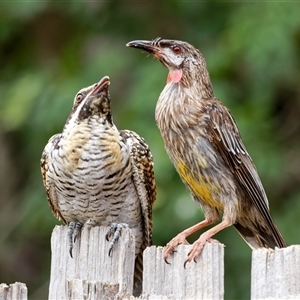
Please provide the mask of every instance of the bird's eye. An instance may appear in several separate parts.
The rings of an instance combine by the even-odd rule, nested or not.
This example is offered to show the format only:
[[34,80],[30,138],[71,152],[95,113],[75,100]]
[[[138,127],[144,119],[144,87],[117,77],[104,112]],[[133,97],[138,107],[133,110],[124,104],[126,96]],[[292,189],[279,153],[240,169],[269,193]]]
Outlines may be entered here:
[[173,50],[174,54],[180,54],[182,52],[182,48],[180,46],[176,45],[172,47],[172,52]]
[[82,93],[78,93],[76,97],[76,102],[79,103],[83,100],[84,96]]

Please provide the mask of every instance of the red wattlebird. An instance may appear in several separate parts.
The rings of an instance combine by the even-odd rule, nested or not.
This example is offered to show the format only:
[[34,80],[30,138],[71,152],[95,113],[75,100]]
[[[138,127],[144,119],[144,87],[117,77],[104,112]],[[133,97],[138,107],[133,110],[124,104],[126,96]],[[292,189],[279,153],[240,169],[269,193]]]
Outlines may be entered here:
[[277,228],[270,214],[268,200],[257,171],[243,143],[235,121],[228,110],[214,95],[212,86],[204,58],[200,51],[187,42],[157,38],[153,41],[139,40],[129,42],[127,46],[144,50],[154,55],[169,71],[166,85],[160,95],[156,106],[155,117],[163,139],[166,150],[178,173],[190,192],[195,202],[201,206],[205,215],[205,220],[181,232],[167,244],[164,255],[166,261],[169,254],[173,252],[178,244],[187,244],[186,237],[200,229],[216,222],[222,215],[222,220],[219,224],[204,232],[194,244],[188,255],[186,262],[196,259],[206,242],[217,233],[223,229],[233,225],[242,237],[252,249],[263,247],[273,248],[286,246],[284,239]]

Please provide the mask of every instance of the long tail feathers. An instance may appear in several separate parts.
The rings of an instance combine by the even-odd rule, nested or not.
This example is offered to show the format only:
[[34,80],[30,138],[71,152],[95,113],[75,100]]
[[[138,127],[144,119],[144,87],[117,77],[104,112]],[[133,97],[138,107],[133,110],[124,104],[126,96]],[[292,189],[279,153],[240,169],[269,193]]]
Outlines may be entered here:
[[275,247],[282,248],[287,246],[284,240],[274,223],[274,226],[272,232],[273,233],[268,233],[264,230],[261,228],[257,228],[256,226],[255,230],[245,227],[239,223],[235,223],[234,226],[238,232],[248,245],[253,249],[262,248],[262,247],[275,249]]
[[137,297],[138,296],[142,293],[142,286],[143,262],[143,251],[140,251],[135,260],[134,279],[134,285],[133,292],[133,296]]

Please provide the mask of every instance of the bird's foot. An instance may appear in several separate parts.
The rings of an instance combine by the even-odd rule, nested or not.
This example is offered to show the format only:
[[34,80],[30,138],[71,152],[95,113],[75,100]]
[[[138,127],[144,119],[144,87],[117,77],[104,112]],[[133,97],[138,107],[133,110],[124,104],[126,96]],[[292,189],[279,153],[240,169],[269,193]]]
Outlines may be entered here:
[[129,227],[128,224],[124,223],[112,223],[108,229],[105,235],[106,240],[109,241],[109,240],[112,235],[112,238],[109,244],[109,251],[108,253],[110,257],[115,244],[119,238],[121,234],[121,232],[123,228],[127,228]]
[[169,264],[168,259],[169,255],[172,253],[176,252],[175,248],[180,244],[188,245],[189,244],[186,239],[186,234],[183,232],[182,232],[172,239],[166,246],[164,252],[164,259],[167,264]]
[[216,240],[211,239],[210,236],[205,233],[203,233],[199,238],[199,239],[194,242],[191,249],[188,253],[188,256],[184,263],[184,269],[186,266],[187,262],[191,262],[193,260],[196,264],[197,262],[196,258],[200,255],[204,246],[207,242],[216,242]]
[[72,249],[73,251],[73,244],[76,240],[81,231],[83,225],[81,222],[75,221],[73,221],[69,223],[68,228],[68,232],[69,248],[69,252],[71,257],[73,258]]

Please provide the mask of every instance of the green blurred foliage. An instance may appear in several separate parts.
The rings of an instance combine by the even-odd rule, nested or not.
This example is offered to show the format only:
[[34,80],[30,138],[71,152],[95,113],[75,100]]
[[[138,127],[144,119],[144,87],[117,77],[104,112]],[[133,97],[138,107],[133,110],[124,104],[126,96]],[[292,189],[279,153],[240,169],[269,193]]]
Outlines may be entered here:
[[[50,269],[50,236],[54,225],[59,223],[52,215],[47,203],[39,168],[39,162],[42,150],[51,135],[60,132],[70,111],[74,96],[78,90],[97,81],[106,74],[111,78],[111,92],[114,120],[119,129],[129,128],[144,136],[151,148],[155,161],[155,168],[158,191],[158,197],[154,207],[154,245],[164,245],[179,232],[203,219],[203,214],[190,198],[189,194],[176,173],[165,152],[162,141],[154,120],[155,102],[165,83],[167,72],[159,63],[139,52],[125,47],[126,42],[135,39],[151,39],[159,36],[189,41],[201,50],[206,58],[216,96],[229,107],[237,122],[246,145],[257,167],[269,197],[272,214],[288,243],[298,244],[298,226],[300,211],[300,154],[300,121],[300,71],[300,5],[295,2],[284,2],[167,1],[45,1],[0,2],[0,212],[0,282],[11,283],[17,281],[25,282],[29,289],[30,299],[43,299],[47,297]],[[250,275],[251,251],[234,230],[230,228],[220,233],[215,237],[226,245],[225,260],[225,299],[248,299],[250,294]],[[190,239],[191,243],[200,234],[196,234]]]

